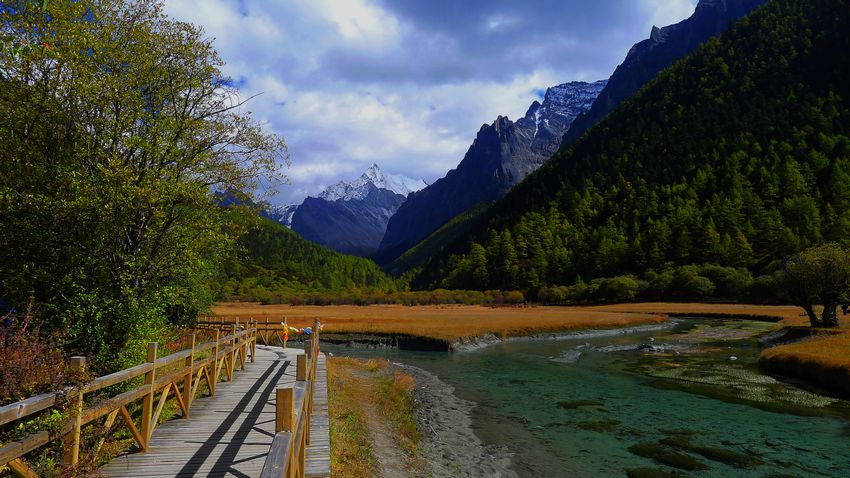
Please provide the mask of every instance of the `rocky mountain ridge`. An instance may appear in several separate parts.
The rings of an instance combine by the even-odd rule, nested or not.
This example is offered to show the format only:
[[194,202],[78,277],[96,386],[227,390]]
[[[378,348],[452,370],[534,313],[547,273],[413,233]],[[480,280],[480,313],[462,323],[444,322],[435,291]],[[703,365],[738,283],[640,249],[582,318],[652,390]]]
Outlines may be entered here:
[[422,180],[417,180],[398,174],[394,175],[384,173],[377,164],[372,164],[362,175],[353,180],[339,182],[325,189],[315,197],[308,197],[301,204],[281,206],[267,212],[266,216],[290,228],[306,239],[344,253],[365,256],[376,250],[384,234],[388,220],[405,200],[407,195],[428,185]]
[[377,257],[381,263],[387,263],[426,237],[456,215],[478,204],[495,200],[504,195],[507,191],[549,159],[559,146],[563,135],[576,116],[589,108],[607,81],[591,82],[569,82],[547,89],[542,102],[534,101],[523,117],[513,121],[501,115],[491,124],[482,125],[475,139],[459,165],[433,184],[411,195],[390,220]]
[[363,199],[372,191],[370,185],[378,189],[385,189],[405,197],[409,194],[427,187],[427,183],[423,180],[410,178],[400,174],[393,175],[384,173],[377,164],[373,163],[360,177],[352,181],[341,181],[327,188],[317,196],[327,201]]
[[706,41],[726,31],[731,24],[764,4],[767,0],[700,0],[693,14],[688,18],[678,23],[660,28],[653,25],[649,38],[633,45],[622,62],[610,77],[606,86],[600,93],[588,110],[577,117],[564,136],[563,143],[567,145],[573,142],[666,68],[678,60],[685,57]]

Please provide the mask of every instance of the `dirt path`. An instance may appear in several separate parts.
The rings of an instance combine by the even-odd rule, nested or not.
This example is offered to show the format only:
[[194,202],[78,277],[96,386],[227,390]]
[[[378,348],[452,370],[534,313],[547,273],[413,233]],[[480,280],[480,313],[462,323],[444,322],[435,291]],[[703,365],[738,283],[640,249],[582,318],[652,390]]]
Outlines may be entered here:
[[[382,416],[372,400],[363,400],[360,405],[367,423],[372,446],[372,454],[376,461],[378,475],[382,478],[394,478],[425,477],[429,475],[416,470],[413,458],[406,453],[392,437],[396,434],[388,427],[386,419]],[[365,371],[349,370],[351,374],[362,379],[363,388],[362,393],[367,395],[375,392],[371,390],[365,390],[375,381],[375,376]]]

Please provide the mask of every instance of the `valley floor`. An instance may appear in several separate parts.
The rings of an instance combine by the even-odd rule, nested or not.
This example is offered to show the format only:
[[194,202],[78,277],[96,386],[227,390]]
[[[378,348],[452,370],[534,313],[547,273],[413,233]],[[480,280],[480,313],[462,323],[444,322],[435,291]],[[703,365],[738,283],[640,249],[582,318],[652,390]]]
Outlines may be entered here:
[[435,344],[445,350],[462,349],[470,343],[487,344],[508,338],[589,329],[603,329],[663,323],[670,317],[690,316],[752,319],[778,322],[776,327],[804,329],[804,339],[766,349],[762,356],[761,365],[768,373],[786,377],[829,392],[844,396],[850,395],[850,353],[850,320],[842,319],[842,328],[830,331],[809,331],[807,318],[800,308],[792,306],[702,303],[631,303],[597,306],[547,306],[493,307],[458,305],[410,306],[394,305],[350,306],[297,306],[231,302],[218,304],[211,312],[218,317],[280,321],[287,319],[290,325],[305,327],[318,318],[324,325],[324,336],[329,337],[335,334],[385,337],[416,339],[430,347]]

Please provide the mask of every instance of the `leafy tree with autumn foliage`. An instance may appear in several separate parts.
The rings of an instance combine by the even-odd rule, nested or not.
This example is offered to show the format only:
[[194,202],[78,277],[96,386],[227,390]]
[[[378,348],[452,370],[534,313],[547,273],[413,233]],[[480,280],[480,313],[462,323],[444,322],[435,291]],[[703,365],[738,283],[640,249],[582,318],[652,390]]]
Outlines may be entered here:
[[130,355],[143,347],[128,347],[156,337],[170,320],[190,320],[213,299],[207,285],[243,229],[230,220],[214,199],[215,190],[241,191],[249,196],[262,176],[280,180],[279,165],[288,160],[284,140],[266,133],[242,107],[245,102],[221,71],[222,61],[199,27],[167,18],[159,0],[49,2],[41,8],[0,8],[0,35],[8,44],[50,45],[50,49],[0,50],[0,298],[21,305],[33,294],[46,329],[66,331],[68,351],[88,355],[98,367],[111,368],[139,358]]
[[[786,262],[784,278],[785,290],[793,302],[803,308],[809,318],[812,327],[839,327],[837,309],[840,304],[846,304],[850,298],[850,251],[837,244],[829,243],[810,248],[795,255]],[[817,315],[814,308],[815,304],[823,304],[821,316]]]

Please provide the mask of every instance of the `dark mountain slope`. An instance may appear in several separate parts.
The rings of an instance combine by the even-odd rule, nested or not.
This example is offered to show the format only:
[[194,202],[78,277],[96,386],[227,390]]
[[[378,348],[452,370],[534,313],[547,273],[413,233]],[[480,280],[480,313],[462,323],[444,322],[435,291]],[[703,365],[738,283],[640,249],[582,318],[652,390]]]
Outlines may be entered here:
[[534,289],[543,284],[569,284],[579,276],[588,278],[638,272],[667,264],[714,263],[758,270],[794,251],[824,240],[847,242],[850,237],[850,120],[850,34],[850,3],[846,0],[774,0],[663,73],[566,150],[561,151],[496,204],[472,228],[472,235],[449,246],[444,254],[433,259],[416,281],[420,285],[483,288],[497,287]]
[[569,144],[580,136],[656,76],[660,72],[678,60],[686,56],[707,40],[725,31],[733,22],[749,13],[759,6],[765,3],[765,0],[701,0],[692,16],[676,24],[661,28],[653,27],[650,38],[636,44],[631,48],[622,64],[619,65],[589,110],[577,117],[564,137],[564,144]]
[[600,81],[593,83],[575,82],[562,84],[548,89],[542,103],[534,101],[524,117],[515,122],[500,116],[492,125],[483,125],[460,164],[443,178],[410,196],[389,221],[379,252],[375,257],[382,264],[388,263],[429,235],[452,218],[474,206],[492,201],[504,195],[508,190],[550,158],[559,147],[563,134],[576,116],[587,109],[606,82]]
[[384,234],[388,220],[405,200],[405,196],[367,184],[368,190],[364,198],[346,200],[340,199],[329,201],[322,198],[307,197],[293,215],[290,227],[304,238],[347,254],[367,256],[376,250]]
[[304,238],[343,253],[366,256],[376,251],[384,235],[389,220],[410,193],[428,186],[424,181],[412,179],[399,174],[385,174],[377,164],[373,164],[359,177],[350,181],[344,180],[332,185],[314,197],[308,197],[301,204],[270,208],[265,215],[300,234]]

